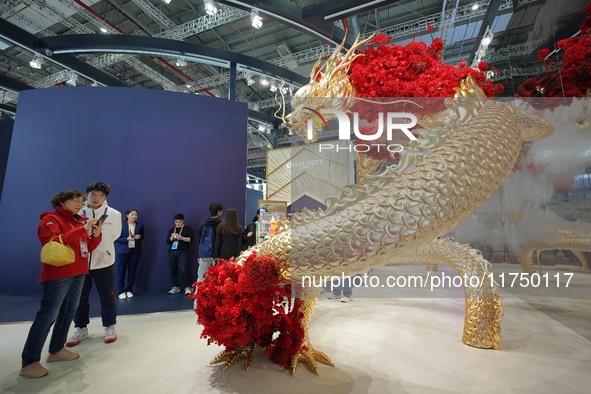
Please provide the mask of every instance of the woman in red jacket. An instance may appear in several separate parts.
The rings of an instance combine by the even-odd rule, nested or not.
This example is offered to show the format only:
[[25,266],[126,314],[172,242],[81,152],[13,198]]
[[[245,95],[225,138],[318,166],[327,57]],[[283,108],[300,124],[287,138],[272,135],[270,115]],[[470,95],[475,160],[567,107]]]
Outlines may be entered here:
[[78,215],[83,203],[83,194],[75,190],[65,190],[54,196],[51,202],[55,210],[42,213],[37,231],[40,242],[43,246],[52,239],[58,239],[60,235],[63,243],[71,247],[76,255],[73,263],[61,266],[53,266],[42,262],[40,280],[42,287],[42,295],[40,308],[30,329],[22,355],[22,368],[19,375],[29,378],[41,378],[49,373],[40,363],[41,352],[52,324],[54,327],[50,341],[47,362],[73,360],[79,358],[78,354],[68,351],[64,346],[70,326],[80,298],[84,277],[88,272],[88,256],[102,240],[101,231],[102,224],[96,223],[98,219],[90,219],[84,224],[86,219]]

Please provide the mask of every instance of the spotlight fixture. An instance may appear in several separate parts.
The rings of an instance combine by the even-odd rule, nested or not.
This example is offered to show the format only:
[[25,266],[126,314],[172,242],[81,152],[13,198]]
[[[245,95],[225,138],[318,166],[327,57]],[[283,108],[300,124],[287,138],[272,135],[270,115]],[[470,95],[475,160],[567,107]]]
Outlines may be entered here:
[[77,83],[78,76],[75,71],[70,71],[68,79],[65,83],[69,86],[76,86],[76,81]]
[[30,67],[34,68],[35,69],[41,69],[42,64],[43,62],[43,58],[39,55],[37,54],[29,63]]
[[277,90],[277,86],[275,81],[271,81],[270,84],[269,88],[271,92],[276,92]]
[[265,129],[264,125],[260,124],[258,127],[258,130],[262,132],[266,131],[266,127]]
[[262,18],[258,15],[258,11],[254,10],[252,10],[251,15],[252,26],[257,29],[259,29],[262,27],[263,23]]
[[107,33],[108,31],[106,28],[102,27],[101,26],[100,31],[103,33]]
[[170,4],[171,0],[163,0],[166,4]]
[[479,8],[479,4],[477,3],[476,3],[470,8],[474,11],[477,10]]
[[250,86],[254,84],[255,82],[255,80],[253,78],[251,73],[247,72],[245,72],[244,75],[245,81],[246,79],[247,86]]
[[176,60],[176,66],[179,67],[184,67],[188,64],[187,63],[185,59],[186,58],[180,58]]
[[265,86],[269,86],[270,82],[269,81],[266,77],[262,76],[264,77],[260,77],[260,83],[261,85],[267,87]]
[[214,4],[213,0],[204,0],[205,11],[207,15],[211,15],[211,16],[215,15],[218,11],[218,9],[216,5]]

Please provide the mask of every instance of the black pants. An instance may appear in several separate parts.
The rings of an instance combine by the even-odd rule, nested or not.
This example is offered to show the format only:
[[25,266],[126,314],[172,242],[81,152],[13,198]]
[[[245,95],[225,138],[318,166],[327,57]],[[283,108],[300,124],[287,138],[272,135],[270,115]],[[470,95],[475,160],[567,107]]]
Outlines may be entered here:
[[99,269],[91,270],[85,277],[79,304],[74,319],[75,327],[83,328],[89,324],[89,311],[90,307],[89,302],[89,295],[92,288],[92,282],[94,281],[100,298],[101,306],[101,315],[103,327],[108,327],[116,324],[117,310],[117,304],[114,292],[114,265]]
[[182,289],[190,287],[189,282],[190,275],[189,271],[188,260],[188,251],[184,250],[169,250],[169,266],[171,277],[173,287],[178,287]]
[[[138,264],[141,253],[133,247],[128,254],[117,254],[117,258],[116,265],[117,263],[118,285],[118,293],[133,292],[133,287],[135,279]],[[127,286],[125,283],[125,279],[127,273]]]

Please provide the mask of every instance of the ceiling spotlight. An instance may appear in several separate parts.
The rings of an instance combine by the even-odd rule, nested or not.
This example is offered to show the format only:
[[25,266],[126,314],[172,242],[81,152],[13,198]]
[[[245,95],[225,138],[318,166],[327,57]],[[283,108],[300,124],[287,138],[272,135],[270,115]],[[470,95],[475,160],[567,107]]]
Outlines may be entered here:
[[180,58],[176,60],[176,66],[179,67],[185,67],[187,64],[186,60],[184,58]]
[[69,86],[76,86],[77,78],[78,80],[78,76],[75,71],[70,71],[68,79],[65,83]]
[[254,85],[255,81],[253,78],[251,73],[246,73],[244,74],[247,85],[248,86]]
[[103,33],[107,33],[108,31],[106,28],[102,27],[101,26],[100,31]]
[[261,85],[267,87],[265,86],[269,86],[270,82],[269,81],[266,77],[260,77],[260,83]]
[[204,0],[205,11],[207,15],[214,15],[218,12],[218,8],[217,7],[214,3],[213,0]]
[[35,69],[41,69],[42,64],[43,62],[43,58],[39,55],[35,55],[35,56],[29,63],[30,67],[34,68]]
[[263,126],[265,125],[260,124],[258,127],[258,130],[262,132],[263,132],[267,129]]
[[258,11],[254,10],[252,10],[251,15],[252,26],[257,29],[259,29],[262,27],[263,23],[262,18],[258,15]]
[[170,4],[171,0],[163,0],[166,4]]
[[271,92],[276,92],[277,90],[276,82],[274,81],[273,80],[270,84],[269,88]]
[[470,8],[474,11],[477,10],[479,8],[479,4],[477,3],[476,3]]

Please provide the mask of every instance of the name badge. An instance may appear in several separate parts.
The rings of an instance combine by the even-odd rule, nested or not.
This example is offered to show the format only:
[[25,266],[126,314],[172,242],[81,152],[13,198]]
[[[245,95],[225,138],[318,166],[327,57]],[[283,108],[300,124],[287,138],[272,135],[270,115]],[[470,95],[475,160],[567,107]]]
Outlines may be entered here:
[[172,243],[171,250],[177,250],[178,246],[178,241],[175,241]]
[[128,247],[131,248],[135,248],[135,240],[128,240]]
[[89,256],[88,245],[86,241],[84,240],[80,240],[80,245],[81,257],[84,258],[88,258]]

